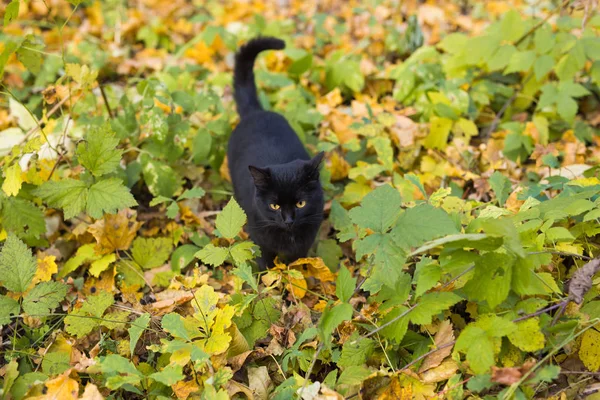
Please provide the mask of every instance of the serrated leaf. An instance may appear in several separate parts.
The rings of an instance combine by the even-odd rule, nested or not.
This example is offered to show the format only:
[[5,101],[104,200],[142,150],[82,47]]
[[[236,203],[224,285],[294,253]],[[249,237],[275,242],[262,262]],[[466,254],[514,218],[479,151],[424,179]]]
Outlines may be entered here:
[[244,212],[232,196],[228,203],[218,215],[216,219],[216,226],[222,236],[229,239],[233,239],[239,233],[246,221],[246,216]]
[[123,151],[116,148],[119,143],[119,139],[115,138],[115,134],[110,125],[106,122],[102,127],[92,128],[86,136],[86,140],[77,146],[76,154],[80,163],[95,176],[98,177],[115,171],[119,165]]
[[195,245],[187,244],[177,248],[171,255],[171,266],[172,270],[176,271],[180,271],[184,268],[188,266],[195,258],[195,254],[201,249]]
[[410,321],[409,315],[405,312],[409,309],[404,306],[400,306],[393,309],[384,316],[381,321],[381,325],[389,323],[391,324],[381,330],[381,335],[386,338],[393,340],[397,343],[401,343],[408,329],[408,325]]
[[251,266],[246,263],[242,263],[232,270],[231,273],[236,276],[243,280],[244,282],[248,283],[253,290],[258,291],[258,284],[255,277],[253,276]]
[[331,343],[331,335],[338,325],[347,320],[351,319],[353,310],[351,305],[347,303],[343,303],[337,305],[332,308],[328,307],[324,310],[318,325],[319,335],[322,341],[326,343]]
[[428,204],[423,204],[406,210],[398,219],[395,227],[392,231],[392,235],[395,241],[403,248],[407,249],[419,246],[428,241],[442,236],[459,233],[453,221],[443,209],[434,207]]
[[361,384],[371,373],[368,368],[362,365],[354,365],[348,367],[341,373],[337,383],[339,385],[346,385],[353,386]]
[[71,63],[67,63],[65,67],[65,71],[68,76],[72,78],[78,83],[83,86],[87,86],[94,83],[98,75],[98,71],[91,71],[87,65],[83,65]]
[[482,374],[487,372],[494,363],[494,345],[492,341],[488,336],[484,330],[478,327],[471,326],[467,326],[461,333],[457,340],[455,347],[455,351],[466,353],[466,358],[469,363],[470,368],[477,374]]
[[217,247],[210,243],[201,250],[196,253],[195,257],[200,259],[201,261],[205,263],[216,267],[222,265],[226,259],[229,253],[228,249],[223,247]]
[[114,303],[114,299],[112,293],[105,292],[101,292],[96,295],[89,296],[81,308],[74,310],[65,317],[65,328],[66,332],[79,338],[84,337],[94,329],[102,324],[101,318],[106,310]]
[[51,207],[56,208],[63,209],[65,219],[69,219],[76,216],[85,209],[88,198],[88,189],[86,184],[82,181],[71,179],[64,179],[59,181],[48,181],[41,185],[34,193],[44,201]]
[[0,196],[0,217],[2,220],[2,225],[8,232],[13,233],[20,238],[26,238],[30,237],[37,238],[41,235],[46,232],[46,225],[43,211],[31,202],[27,200],[17,197],[13,197],[2,199]]
[[0,253],[0,280],[3,286],[10,291],[20,293],[25,292],[29,286],[37,269],[37,262],[31,251],[23,242],[13,235],[9,235],[4,244]]
[[9,324],[11,321],[11,317],[19,315],[20,311],[20,306],[18,302],[12,298],[0,295],[0,327]]
[[534,352],[543,349],[545,344],[545,337],[541,331],[539,324],[539,318],[535,317],[521,321],[516,324],[517,330],[507,336],[513,345],[526,352]]
[[348,302],[352,296],[355,289],[357,279],[355,279],[347,268],[342,266],[338,272],[338,276],[336,282],[336,294],[339,299],[343,302]]
[[91,275],[95,277],[99,277],[101,273],[105,271],[110,265],[112,263],[116,260],[116,255],[113,253],[104,256],[92,262],[88,271]]
[[192,325],[179,315],[174,313],[170,313],[163,316],[161,323],[163,329],[174,337],[178,338],[183,339],[189,342],[195,338],[200,336],[200,332],[196,327]]
[[168,198],[170,198],[174,196],[176,192],[180,190],[182,184],[182,180],[178,173],[169,166],[161,161],[152,159],[144,155],[141,159],[143,178],[151,193],[155,196],[162,196]]
[[52,282],[42,282],[38,284],[24,296],[23,303],[23,310],[28,314],[34,316],[42,316],[47,314],[56,308],[61,300],[63,300],[67,292],[67,286],[60,282],[50,281]]
[[368,228],[380,233],[385,233],[392,225],[397,218],[400,211],[401,203],[401,197],[399,192],[390,185],[382,185],[365,196],[362,200],[361,205],[350,210],[349,215],[353,223],[363,228]]
[[533,50],[527,51],[517,52],[512,55],[507,66],[504,71],[504,74],[509,74],[515,72],[527,72],[532,66],[536,58],[536,54]]
[[147,238],[137,237],[133,242],[131,250],[134,261],[144,269],[152,269],[163,265],[168,260],[173,248],[172,239],[164,237],[152,238]]
[[161,383],[166,386],[170,386],[185,378],[182,372],[182,366],[170,364],[166,366],[163,370],[150,374],[149,378]]
[[409,313],[410,321],[413,323],[421,325],[426,325],[431,323],[433,317],[443,311],[448,309],[453,305],[462,300],[462,298],[451,292],[434,292],[423,295],[417,303],[415,308]]
[[[137,370],[131,361],[119,355],[112,354],[107,356],[99,358],[98,366],[101,372],[109,378],[107,382],[107,387],[114,390],[126,384],[136,384],[143,378],[143,374]],[[113,379],[115,378],[123,378],[121,379]]]
[[22,175],[22,171],[20,166],[18,162],[16,162],[7,168],[6,168],[4,173],[5,179],[2,185],[2,190],[9,196],[16,196],[19,192],[21,188],[23,182]]
[[32,35],[27,35],[25,39],[17,51],[17,56],[19,60],[29,71],[35,75],[39,74],[41,70],[41,66],[43,59],[41,50],[43,49],[44,45],[37,39]]
[[417,263],[415,272],[414,283],[416,284],[415,293],[416,298],[420,296],[428,290],[435,286],[441,277],[442,271],[441,267],[436,262],[429,258],[424,257]]
[[426,138],[424,144],[426,148],[431,149],[438,149],[443,150],[447,145],[448,138],[453,124],[453,121],[450,119],[433,116],[430,120],[430,129],[429,133]]
[[191,199],[195,199],[202,198],[205,194],[205,190],[200,187],[196,187],[196,188],[185,190],[178,198],[178,200]]
[[475,272],[472,279],[465,285],[464,290],[470,300],[478,300],[487,301],[488,305],[493,309],[507,298],[511,287],[512,271],[515,262],[515,258],[508,254],[493,252],[482,255],[475,263]]
[[254,254],[252,250],[254,247],[254,243],[247,241],[245,242],[237,243],[232,246],[230,250],[231,257],[232,257],[236,265],[241,265],[254,258]]
[[99,220],[105,214],[113,214],[122,209],[135,206],[138,204],[131,194],[128,188],[124,186],[121,180],[117,178],[110,178],[99,181],[90,187],[87,199],[86,210],[89,216]]
[[351,338],[344,343],[339,360],[337,364],[341,367],[347,367],[364,364],[375,348],[375,343],[372,339],[358,337],[356,340]]
[[12,0],[5,8],[4,13],[5,11],[4,18],[4,26],[6,26],[7,25],[18,17],[20,5],[20,0]]
[[512,190],[512,185],[509,179],[504,175],[498,171],[495,171],[490,177],[488,181],[491,187],[495,194],[500,206],[502,207],[506,201]]
[[135,350],[136,346],[142,334],[147,327],[151,319],[151,315],[147,313],[143,313],[145,314],[140,315],[137,319],[132,322],[130,327],[128,330],[130,338],[129,342],[130,346],[130,353],[133,357]]

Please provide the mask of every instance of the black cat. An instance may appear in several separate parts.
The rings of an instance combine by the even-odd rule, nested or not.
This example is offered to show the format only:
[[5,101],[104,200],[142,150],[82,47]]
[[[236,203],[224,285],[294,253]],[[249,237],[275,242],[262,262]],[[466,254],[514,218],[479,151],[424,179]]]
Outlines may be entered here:
[[258,99],[253,70],[255,59],[261,51],[272,49],[280,50],[286,46],[280,38],[260,37],[252,40],[240,48],[235,57],[234,80],[234,96],[241,121],[232,133],[228,147],[228,164],[236,199],[248,216],[247,230],[252,240],[260,247],[262,255],[258,261],[261,269],[273,266],[273,259],[278,255],[289,262],[306,256],[315,239],[323,218],[324,197],[319,178],[319,169],[323,156],[322,152],[311,159],[298,137],[284,117],[277,113],[263,110]]

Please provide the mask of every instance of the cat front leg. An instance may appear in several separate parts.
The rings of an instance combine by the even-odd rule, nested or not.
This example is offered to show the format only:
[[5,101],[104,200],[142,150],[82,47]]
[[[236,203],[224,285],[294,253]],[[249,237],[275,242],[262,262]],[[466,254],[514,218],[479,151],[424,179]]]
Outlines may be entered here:
[[275,253],[265,249],[261,247],[261,255],[257,260],[257,261],[260,271],[264,271],[268,268],[270,268],[274,267],[274,260],[276,256],[276,254]]

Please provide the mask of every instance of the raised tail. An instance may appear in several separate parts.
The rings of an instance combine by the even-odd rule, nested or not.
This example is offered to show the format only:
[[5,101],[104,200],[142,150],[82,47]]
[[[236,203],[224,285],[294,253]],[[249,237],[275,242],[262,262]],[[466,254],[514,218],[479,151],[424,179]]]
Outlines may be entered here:
[[253,111],[262,109],[258,98],[253,69],[255,60],[258,54],[265,50],[281,50],[286,46],[283,40],[272,37],[258,37],[249,41],[239,49],[235,56],[234,79],[234,96],[237,106],[238,112],[242,118],[246,115]]

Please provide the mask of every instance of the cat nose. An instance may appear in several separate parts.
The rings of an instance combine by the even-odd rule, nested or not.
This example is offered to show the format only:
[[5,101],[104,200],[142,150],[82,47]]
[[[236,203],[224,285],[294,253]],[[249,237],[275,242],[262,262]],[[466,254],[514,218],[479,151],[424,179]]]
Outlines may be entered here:
[[284,217],[284,222],[287,227],[291,227],[292,226],[294,222],[293,218],[289,215],[288,215]]

